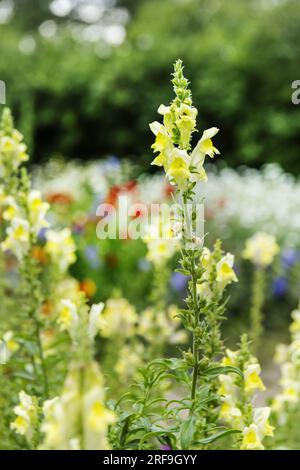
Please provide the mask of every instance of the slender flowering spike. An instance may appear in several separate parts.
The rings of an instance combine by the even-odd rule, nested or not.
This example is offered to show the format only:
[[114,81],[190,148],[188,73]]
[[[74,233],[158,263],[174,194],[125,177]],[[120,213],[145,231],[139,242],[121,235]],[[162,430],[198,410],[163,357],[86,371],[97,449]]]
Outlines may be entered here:
[[191,145],[190,143],[192,135],[196,130],[196,125],[197,109],[192,106],[192,96],[188,87],[189,83],[183,74],[183,68],[182,63],[179,59],[174,66],[173,80],[174,90],[176,96],[169,106],[160,105],[158,111],[163,117],[163,124],[156,121],[150,124],[150,128],[156,138],[152,148],[158,155],[151,164],[163,167],[171,183],[177,186],[180,191],[184,191],[188,189],[189,183],[208,180],[204,168],[204,162],[207,155],[212,158],[216,155],[220,153],[213,145],[212,138],[217,134],[218,130],[216,126],[204,131],[194,150],[190,153]]
[[11,173],[16,171],[23,162],[27,161],[29,157],[26,151],[27,150],[26,146],[23,142],[23,138],[22,134],[13,128],[13,123],[10,111],[7,107],[6,109],[4,109],[0,123],[0,178],[7,178]]

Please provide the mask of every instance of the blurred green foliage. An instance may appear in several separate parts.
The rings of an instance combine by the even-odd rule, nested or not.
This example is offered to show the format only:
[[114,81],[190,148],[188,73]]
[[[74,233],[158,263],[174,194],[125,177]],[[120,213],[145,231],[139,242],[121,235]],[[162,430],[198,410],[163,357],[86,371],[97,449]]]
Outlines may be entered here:
[[[51,38],[43,38],[38,31],[39,22],[54,18],[45,7],[45,2],[34,2],[36,10],[29,8],[29,2],[19,1],[17,15],[9,24],[1,26],[0,78],[7,83],[8,102],[17,117],[17,124],[25,134],[35,161],[42,161],[55,152],[69,157],[90,158],[112,153],[122,157],[138,158],[148,166],[152,139],[147,124],[156,118],[156,103],[168,103],[171,97],[167,84],[172,62],[179,57],[183,59],[193,84],[194,102],[200,110],[199,119],[200,128],[215,125],[221,128],[219,146],[226,161],[233,166],[244,164],[257,167],[269,161],[279,161],[286,170],[296,173],[300,171],[299,147],[300,139],[300,108],[291,103],[291,83],[299,78],[300,34],[300,2],[296,0],[147,0],[132,2],[123,0],[118,3],[130,9],[131,17],[127,27],[127,38],[121,46],[113,47],[103,43],[80,42],[72,37],[69,20],[59,18],[57,34]],[[19,50],[19,43],[25,35],[34,38],[36,46],[32,53],[26,55]]]

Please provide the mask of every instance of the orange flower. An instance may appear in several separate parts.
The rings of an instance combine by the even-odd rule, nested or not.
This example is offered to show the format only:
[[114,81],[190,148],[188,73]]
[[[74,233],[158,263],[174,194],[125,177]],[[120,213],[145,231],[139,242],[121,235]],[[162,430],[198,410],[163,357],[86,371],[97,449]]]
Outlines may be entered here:
[[79,287],[81,291],[85,293],[86,296],[90,298],[91,297],[96,293],[97,287],[94,281],[90,279],[85,279],[80,283]]
[[34,246],[31,253],[33,258],[35,259],[42,264],[47,264],[49,260],[48,256],[46,252],[42,247],[38,246]]

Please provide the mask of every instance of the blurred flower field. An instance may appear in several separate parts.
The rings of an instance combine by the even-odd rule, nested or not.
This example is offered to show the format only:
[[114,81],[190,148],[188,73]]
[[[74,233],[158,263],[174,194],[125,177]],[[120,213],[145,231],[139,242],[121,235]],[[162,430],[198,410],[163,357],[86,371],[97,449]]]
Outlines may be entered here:
[[[21,134],[15,129],[10,111],[3,110],[0,127],[0,204],[1,224],[0,287],[1,303],[0,396],[0,449],[117,449],[232,449],[236,450],[297,449],[300,444],[297,417],[300,413],[300,318],[299,295],[300,273],[300,181],[273,164],[266,165],[262,170],[221,168],[217,170],[205,161],[209,159],[225,159],[212,142],[219,129],[212,127],[201,134],[195,147],[191,147],[191,137],[201,123],[181,61],[176,61],[172,78],[175,95],[169,106],[158,107],[159,120],[149,125],[156,141],[152,146],[155,156],[152,163],[164,171],[146,173],[130,162],[113,157],[89,163],[67,162],[57,158],[40,167],[26,167],[29,156]],[[120,198],[134,208],[129,221],[143,221],[147,206],[177,203],[179,207],[175,222],[169,230],[159,210],[146,233],[140,239],[133,239],[124,220]],[[97,228],[102,217],[97,209],[104,204],[113,210],[108,216],[117,221],[121,239],[99,239]],[[196,232],[197,205],[204,200],[205,235],[201,238]],[[160,229],[161,238],[154,237],[154,224]],[[191,203],[191,213],[185,208]]]

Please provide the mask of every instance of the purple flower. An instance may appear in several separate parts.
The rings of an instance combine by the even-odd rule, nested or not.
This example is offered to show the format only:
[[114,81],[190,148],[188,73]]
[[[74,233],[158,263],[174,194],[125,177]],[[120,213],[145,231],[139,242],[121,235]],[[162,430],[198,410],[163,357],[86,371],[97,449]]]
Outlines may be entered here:
[[89,245],[85,247],[84,253],[86,258],[90,266],[95,269],[99,267],[101,265],[100,261],[97,247],[93,245]]
[[280,276],[273,280],[273,288],[272,286],[273,294],[277,297],[281,297],[285,295],[287,291],[288,287],[288,283],[287,279],[281,276]]
[[145,272],[149,271],[151,267],[151,263],[146,259],[143,258],[138,261],[138,266],[139,270]]
[[170,446],[166,445],[162,445],[161,444],[160,449],[163,450],[167,451],[172,450]]
[[298,250],[292,248],[288,248],[283,251],[281,256],[282,266],[286,269],[292,268],[299,260],[300,262],[300,254]]
[[38,239],[43,242],[47,241],[46,240],[46,235],[45,237],[47,230],[47,228],[43,228],[39,231],[38,235]]
[[172,288],[177,292],[181,292],[185,290],[187,286],[188,278],[182,274],[178,272],[175,272],[172,276],[170,282]]

